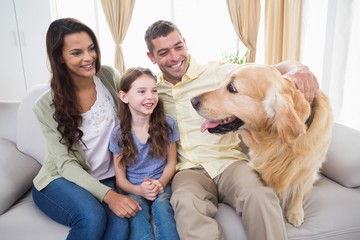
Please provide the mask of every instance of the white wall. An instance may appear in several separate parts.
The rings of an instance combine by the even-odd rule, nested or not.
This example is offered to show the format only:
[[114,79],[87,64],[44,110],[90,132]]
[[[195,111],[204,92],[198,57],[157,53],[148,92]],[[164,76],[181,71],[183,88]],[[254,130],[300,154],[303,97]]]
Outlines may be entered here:
[[21,99],[25,93],[27,89],[35,84],[48,81],[50,77],[50,73],[47,67],[47,61],[45,45],[45,36],[48,26],[51,21],[49,0],[0,0],[0,30],[1,34],[0,43],[0,51],[3,55],[0,59],[0,71],[1,75],[0,84],[0,100],[8,100],[12,101]]

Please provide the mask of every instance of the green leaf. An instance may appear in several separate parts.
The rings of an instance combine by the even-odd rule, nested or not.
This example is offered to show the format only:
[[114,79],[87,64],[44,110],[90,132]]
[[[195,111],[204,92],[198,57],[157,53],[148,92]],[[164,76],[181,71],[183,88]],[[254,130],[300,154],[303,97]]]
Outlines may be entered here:
[[242,57],[241,57],[238,49],[235,53],[232,53],[228,55],[226,52],[223,55],[222,53],[223,60],[229,63],[240,64],[242,64],[246,62],[248,53],[248,49]]

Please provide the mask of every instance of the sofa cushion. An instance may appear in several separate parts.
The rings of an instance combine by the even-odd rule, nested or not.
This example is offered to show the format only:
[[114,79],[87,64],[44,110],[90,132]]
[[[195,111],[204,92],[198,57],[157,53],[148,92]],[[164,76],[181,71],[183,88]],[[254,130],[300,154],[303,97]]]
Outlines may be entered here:
[[[349,240],[360,239],[360,208],[358,207],[360,200],[360,189],[348,188],[342,186],[321,174],[319,179],[315,184],[311,192],[305,197],[303,205],[305,214],[305,222],[298,228],[297,228],[286,222],[286,228],[289,240]],[[246,240],[245,230],[242,225],[242,221],[231,207],[221,202],[216,217],[223,229],[226,240]]]
[[247,238],[242,222],[242,219],[236,213],[233,208],[228,205],[224,203],[219,203],[218,210],[217,214],[216,214],[215,218],[219,223],[223,231],[225,239],[228,240],[242,240],[242,239],[246,240]]
[[327,158],[322,167],[321,172],[328,177],[332,179],[342,185],[346,187],[360,187],[360,140],[360,131],[351,128],[337,123],[335,123],[333,129],[333,135],[331,144],[329,150],[327,154]]
[[4,139],[0,138],[0,204],[0,215],[2,214],[31,187],[33,179],[37,173],[39,171],[40,167],[39,163],[32,158],[18,151],[14,143]]
[[13,206],[5,213],[0,217],[0,227],[1,239],[12,240],[58,240],[64,240],[67,236],[70,228],[60,224],[52,220],[37,208],[32,199],[30,190],[26,195]]
[[298,228],[294,227],[290,224],[286,222],[286,227],[289,239],[290,240],[351,240],[360,239],[360,208],[358,207],[360,200],[360,191],[357,189],[344,187],[337,183],[320,174],[320,179],[315,184],[310,194],[306,196],[303,205],[305,213],[305,222]]
[[19,150],[35,159],[42,165],[47,149],[45,139],[42,133],[37,119],[35,115],[32,110],[32,106],[39,97],[42,94],[49,88],[47,84],[38,84],[29,89],[26,95],[23,99],[18,109],[17,118],[17,138],[16,142]]

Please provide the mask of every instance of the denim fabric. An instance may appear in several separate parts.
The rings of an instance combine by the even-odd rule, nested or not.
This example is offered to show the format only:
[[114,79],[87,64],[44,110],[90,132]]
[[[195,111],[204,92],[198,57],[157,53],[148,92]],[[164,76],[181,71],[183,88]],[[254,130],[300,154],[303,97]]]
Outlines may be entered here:
[[[108,207],[105,203],[101,203],[90,193],[81,187],[63,178],[59,178],[51,182],[47,187],[40,191],[33,187],[32,190],[33,199],[35,203],[44,213],[57,222],[70,227],[71,229],[67,237],[68,240],[76,239],[77,240],[81,239],[92,240],[113,239],[125,240],[128,238],[129,228],[129,224],[128,219],[116,216]],[[110,178],[100,181],[104,184],[114,189],[115,185],[114,178]]]
[[[174,213],[172,207],[170,203],[171,191],[171,187],[169,183],[163,193],[159,194],[157,198],[153,202],[147,200],[142,197],[135,195],[130,194],[129,196],[137,200],[141,204],[142,210],[138,212],[135,216],[129,219],[130,223],[130,240],[153,240],[154,236],[153,232],[154,232],[157,240],[175,240],[179,239],[174,218]],[[155,225],[155,230],[153,230],[151,222],[151,214]]]

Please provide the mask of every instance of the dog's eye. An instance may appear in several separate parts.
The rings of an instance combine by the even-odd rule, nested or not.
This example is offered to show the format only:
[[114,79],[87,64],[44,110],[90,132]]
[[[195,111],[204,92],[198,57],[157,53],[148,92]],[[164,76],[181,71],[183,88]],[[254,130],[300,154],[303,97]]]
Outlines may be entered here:
[[233,83],[229,83],[227,86],[227,89],[229,92],[234,94],[237,93],[237,90]]

